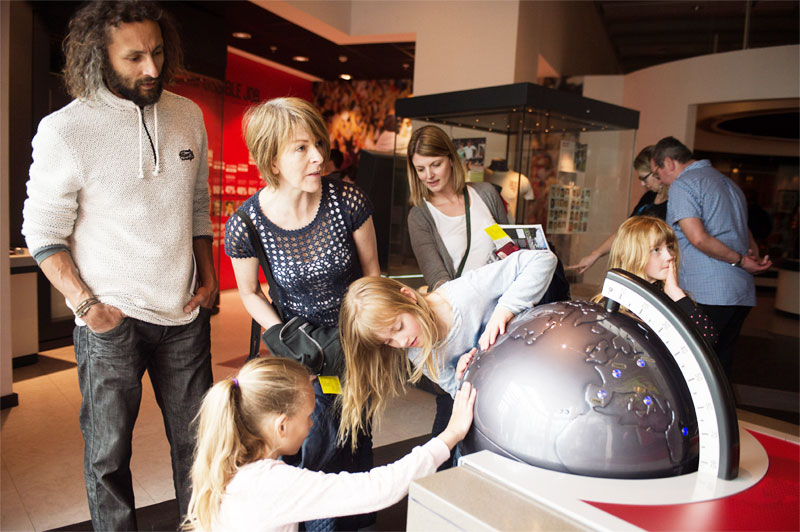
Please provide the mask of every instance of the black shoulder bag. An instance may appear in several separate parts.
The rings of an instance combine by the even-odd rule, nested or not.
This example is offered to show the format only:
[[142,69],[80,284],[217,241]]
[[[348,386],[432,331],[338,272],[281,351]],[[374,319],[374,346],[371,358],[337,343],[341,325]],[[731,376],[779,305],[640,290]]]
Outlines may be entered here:
[[269,285],[269,294],[278,315],[283,323],[274,325],[262,333],[260,324],[256,320],[252,320],[249,359],[257,358],[262,338],[273,355],[293,359],[307,367],[315,375],[342,376],[344,367],[344,358],[337,327],[315,326],[303,317],[293,317],[287,323],[282,312],[276,284],[262,242],[254,225],[248,214],[239,208],[236,214],[246,226],[250,241],[256,252],[258,259]]

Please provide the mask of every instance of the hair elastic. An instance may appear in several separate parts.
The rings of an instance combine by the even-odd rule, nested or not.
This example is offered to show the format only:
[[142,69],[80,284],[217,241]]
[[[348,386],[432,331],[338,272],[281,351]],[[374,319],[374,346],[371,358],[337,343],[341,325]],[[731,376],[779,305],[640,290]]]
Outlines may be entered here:
[[235,376],[233,379],[234,387],[238,389],[239,387],[239,382],[237,378]]

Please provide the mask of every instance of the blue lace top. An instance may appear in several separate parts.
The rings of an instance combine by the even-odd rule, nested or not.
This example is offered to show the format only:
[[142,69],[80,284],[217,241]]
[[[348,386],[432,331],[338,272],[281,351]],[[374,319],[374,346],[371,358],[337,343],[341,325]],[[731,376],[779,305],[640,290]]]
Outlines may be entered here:
[[[271,222],[264,214],[260,206],[258,193],[247,199],[242,206],[253,222],[259,233],[276,282],[282,311],[286,320],[296,316],[304,317],[316,325],[333,326],[338,325],[338,312],[345,292],[350,283],[362,276],[362,270],[352,234],[373,215],[371,202],[359,188],[345,182],[323,178],[321,201],[315,218],[305,227],[294,230],[285,230]],[[233,216],[226,222],[225,241],[226,254],[232,258],[248,258],[257,256],[248,236],[247,229],[237,216]]]

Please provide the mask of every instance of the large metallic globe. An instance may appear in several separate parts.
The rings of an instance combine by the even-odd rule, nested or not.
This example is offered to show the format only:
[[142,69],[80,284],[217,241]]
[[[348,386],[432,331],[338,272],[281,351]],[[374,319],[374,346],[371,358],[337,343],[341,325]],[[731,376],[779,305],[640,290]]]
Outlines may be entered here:
[[478,389],[473,427],[461,445],[462,454],[488,449],[502,455],[540,467],[580,475],[621,478],[653,478],[683,474],[697,469],[697,423],[689,391],[677,365],[662,342],[645,324],[625,314],[608,312],[600,305],[582,301],[570,301],[539,306],[520,314],[509,324],[508,331],[494,346],[474,359],[464,376]]

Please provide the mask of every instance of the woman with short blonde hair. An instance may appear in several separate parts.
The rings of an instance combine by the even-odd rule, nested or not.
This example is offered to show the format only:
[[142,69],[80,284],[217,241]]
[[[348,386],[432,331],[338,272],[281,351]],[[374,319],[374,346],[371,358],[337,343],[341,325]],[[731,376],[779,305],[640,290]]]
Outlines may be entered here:
[[243,118],[243,129],[246,145],[267,185],[273,188],[279,187],[279,176],[275,172],[273,165],[288,141],[293,138],[298,129],[304,129],[321,142],[320,154],[327,162],[330,152],[330,143],[328,131],[324,120],[316,108],[308,102],[299,98],[277,98],[249,108]]
[[[330,148],[329,134],[319,110],[303,99],[288,97],[274,99],[257,104],[247,111],[243,121],[246,144],[266,185],[242,204],[237,214],[227,219],[225,235],[225,250],[230,258],[241,299],[248,313],[266,330],[269,338],[278,337],[283,324],[272,303],[279,305],[285,321],[300,316],[316,326],[333,327],[338,324],[339,307],[348,285],[363,275],[380,275],[371,201],[356,185],[321,176]],[[371,434],[359,439],[359,454],[335,447],[339,418],[331,396],[323,394],[319,382],[314,383],[317,399],[316,422],[298,457],[287,457],[306,469],[329,472],[362,470],[371,463]],[[261,289],[255,243],[251,241],[244,221],[239,214],[249,217],[255,227],[272,271],[278,301],[270,302]],[[308,525],[339,529],[353,529],[371,524],[363,520]]]

